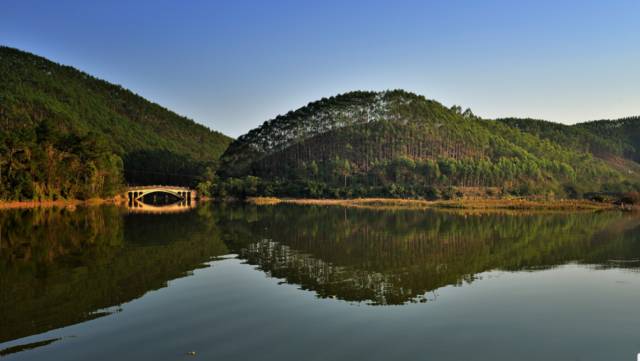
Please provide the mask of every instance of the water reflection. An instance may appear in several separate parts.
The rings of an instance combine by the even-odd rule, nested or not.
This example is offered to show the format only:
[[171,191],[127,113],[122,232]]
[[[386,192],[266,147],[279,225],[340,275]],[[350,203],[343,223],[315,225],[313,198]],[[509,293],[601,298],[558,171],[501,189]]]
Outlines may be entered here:
[[640,218],[615,212],[560,214],[480,214],[470,215],[429,211],[408,211],[382,212],[374,210],[314,207],[271,206],[223,212],[227,217],[219,217],[226,243],[249,263],[257,266],[268,274],[317,293],[319,297],[336,298],[379,305],[426,301],[429,292],[444,286],[472,282],[476,274],[491,270],[538,270],[573,262],[588,264],[598,268],[623,268],[636,269],[640,255]]
[[40,341],[27,343],[14,346],[3,349],[0,350],[0,357],[5,356],[12,354],[30,350],[40,347],[44,347],[53,343],[61,340],[63,338],[51,338],[53,339],[48,339]]
[[149,291],[165,287],[168,281],[188,274],[214,257],[228,252],[220,238],[210,210],[203,207],[194,212],[166,215],[127,215],[126,210],[112,206],[70,209],[15,210],[0,212],[0,315],[0,342],[27,336],[94,318],[113,312],[113,307],[141,296]]
[[187,212],[196,207],[196,200],[182,200],[178,200],[174,202],[166,204],[158,204],[141,202],[136,200],[131,200],[128,204],[127,210],[131,213],[155,213],[159,214],[178,213]]
[[131,214],[129,209],[112,206],[65,209],[13,210],[0,213],[0,343],[95,318],[118,310],[118,305],[142,296],[148,291],[166,287],[168,281],[188,274],[218,256],[232,253],[267,274],[315,293],[318,297],[380,305],[395,305],[433,300],[433,291],[444,286],[473,282],[479,273],[495,269],[511,271],[546,269],[571,262],[587,264],[595,268],[624,268],[635,272],[640,264],[640,217],[614,212],[565,214],[471,215],[423,211],[383,211],[329,207],[269,206],[265,207],[204,204],[185,212],[173,214]]

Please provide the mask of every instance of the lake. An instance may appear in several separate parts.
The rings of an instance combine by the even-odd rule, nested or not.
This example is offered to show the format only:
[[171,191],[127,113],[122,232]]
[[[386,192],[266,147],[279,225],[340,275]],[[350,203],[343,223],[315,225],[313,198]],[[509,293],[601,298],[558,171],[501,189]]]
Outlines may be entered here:
[[8,360],[490,360],[635,360],[640,348],[640,215],[610,211],[595,213],[462,213],[428,210],[381,210],[333,207],[280,205],[269,206],[205,204],[173,213],[132,212],[123,207],[101,206],[60,209],[8,210],[0,212],[0,358]]

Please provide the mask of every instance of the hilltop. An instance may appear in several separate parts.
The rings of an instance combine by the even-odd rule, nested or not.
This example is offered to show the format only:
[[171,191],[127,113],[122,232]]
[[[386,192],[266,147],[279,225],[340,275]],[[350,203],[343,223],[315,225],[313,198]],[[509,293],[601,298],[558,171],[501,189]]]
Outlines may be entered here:
[[83,198],[112,195],[124,182],[131,184],[171,184],[194,185],[207,174],[215,170],[217,159],[231,142],[230,138],[147,100],[120,86],[106,82],[74,68],[58,64],[41,57],[9,47],[0,47],[0,199],[30,199]]
[[219,174],[224,181],[214,191],[220,194],[259,195],[277,195],[300,197],[363,197],[376,196],[438,198],[450,198],[467,194],[481,197],[501,195],[560,197],[580,197],[587,192],[619,192],[637,190],[640,177],[637,148],[639,121],[603,121],[572,126],[528,119],[481,119],[468,110],[456,106],[448,108],[437,102],[402,90],[380,92],[352,92],[320,100],[270,120],[235,140],[222,156]]

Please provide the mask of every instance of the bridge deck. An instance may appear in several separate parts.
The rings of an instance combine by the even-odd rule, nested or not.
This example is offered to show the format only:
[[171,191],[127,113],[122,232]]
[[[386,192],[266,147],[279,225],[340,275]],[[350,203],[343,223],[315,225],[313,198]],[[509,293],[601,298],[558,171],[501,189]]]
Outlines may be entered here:
[[193,190],[187,187],[176,186],[164,185],[146,185],[144,186],[131,186],[127,187],[127,191],[141,190],[156,189],[178,190],[183,191],[191,191]]

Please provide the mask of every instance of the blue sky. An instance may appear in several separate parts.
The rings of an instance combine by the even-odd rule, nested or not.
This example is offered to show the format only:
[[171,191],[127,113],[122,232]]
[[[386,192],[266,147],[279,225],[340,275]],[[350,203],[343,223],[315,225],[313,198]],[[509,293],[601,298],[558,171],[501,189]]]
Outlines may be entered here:
[[539,118],[566,123],[640,114],[640,1],[567,1],[463,0],[431,1],[230,1],[64,1],[2,0],[0,12],[0,44],[16,47],[73,66],[111,82],[118,83],[147,98],[230,136],[237,136],[271,118],[320,98],[352,90],[406,89],[449,105],[458,104],[484,117],[514,116]]

